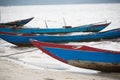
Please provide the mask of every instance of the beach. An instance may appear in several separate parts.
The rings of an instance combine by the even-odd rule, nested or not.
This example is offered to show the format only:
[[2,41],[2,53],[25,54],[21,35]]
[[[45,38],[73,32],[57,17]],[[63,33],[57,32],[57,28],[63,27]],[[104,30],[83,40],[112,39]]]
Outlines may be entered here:
[[[6,42],[5,43],[1,48],[0,46],[0,80],[119,80],[120,78],[120,73],[108,73],[92,70],[79,68],[65,64],[54,59],[42,53],[41,51],[34,47],[28,48],[23,48],[25,47],[20,48],[13,45],[11,45],[13,47],[8,47],[10,44]],[[1,40],[1,42],[4,42],[4,41]]]
[[4,59],[0,59],[0,80],[119,80],[120,78],[120,73],[104,73],[90,74],[70,72],[64,71],[57,71],[45,69],[44,70],[36,69],[31,69],[24,66],[19,65],[12,62]]

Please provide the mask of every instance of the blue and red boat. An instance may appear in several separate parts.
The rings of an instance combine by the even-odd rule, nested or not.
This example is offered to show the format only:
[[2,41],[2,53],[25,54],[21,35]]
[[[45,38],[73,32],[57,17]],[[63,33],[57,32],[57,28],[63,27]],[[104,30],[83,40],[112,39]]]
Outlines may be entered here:
[[0,32],[9,32],[14,33],[18,33],[22,34],[20,33],[27,34],[56,34],[65,33],[80,32],[98,32],[102,30],[108,26],[111,22],[107,23],[98,23],[86,25],[79,26],[75,27],[67,28],[44,28],[46,29],[42,28],[44,29],[40,28],[23,28],[15,29],[6,27],[8,28],[4,28],[0,27]]
[[51,43],[43,42],[39,42],[35,40],[31,40],[31,43],[45,53],[50,56],[58,60],[67,64],[82,68],[97,70],[107,72],[120,72],[120,53],[119,51],[105,50],[91,47],[87,46],[81,46],[83,45],[78,46],[74,45],[63,45]]
[[8,33],[6,35],[5,31],[3,34],[1,31],[0,36],[0,38],[6,41],[19,46],[27,46],[31,45],[30,41],[28,40],[33,39],[35,39],[39,41],[48,42],[59,43],[74,42],[79,42],[94,41],[107,40],[120,38],[120,28],[116,28],[118,29],[115,29],[103,32],[94,33],[90,34],[74,35],[42,35],[38,34],[40,35],[34,34],[24,34],[26,35],[22,34],[14,34],[10,33],[12,34]]

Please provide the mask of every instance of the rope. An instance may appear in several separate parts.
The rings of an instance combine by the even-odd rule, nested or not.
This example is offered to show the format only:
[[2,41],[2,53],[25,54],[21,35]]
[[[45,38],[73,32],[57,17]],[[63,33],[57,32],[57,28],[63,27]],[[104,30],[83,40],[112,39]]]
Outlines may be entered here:
[[1,56],[0,57],[7,57],[20,54],[25,54],[23,53],[34,51],[39,50],[37,49],[32,49],[32,50],[21,52],[16,53],[7,55]]

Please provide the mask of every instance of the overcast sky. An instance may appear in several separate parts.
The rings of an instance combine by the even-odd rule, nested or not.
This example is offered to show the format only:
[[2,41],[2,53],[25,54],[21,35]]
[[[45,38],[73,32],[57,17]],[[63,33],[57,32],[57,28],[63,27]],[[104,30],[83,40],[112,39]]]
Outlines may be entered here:
[[120,0],[0,0],[0,6],[4,6],[8,5],[6,6],[11,5],[43,5],[46,4],[44,5],[53,4],[75,4],[88,3],[120,3]]

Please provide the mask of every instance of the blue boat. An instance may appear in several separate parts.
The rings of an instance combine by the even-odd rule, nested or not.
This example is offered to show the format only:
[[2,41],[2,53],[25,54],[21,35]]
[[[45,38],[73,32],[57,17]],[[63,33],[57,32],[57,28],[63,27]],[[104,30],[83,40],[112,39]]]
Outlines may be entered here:
[[[45,53],[50,56],[58,60],[67,64],[82,68],[84,68],[96,70],[107,72],[120,72],[120,52],[116,51],[108,50],[104,50],[96,48],[93,48],[85,46],[77,46],[73,45],[73,47],[72,47],[68,45],[64,45],[49,43],[35,41],[31,40],[31,43]],[[79,47],[79,49],[76,49],[76,47]]]
[[3,33],[0,34],[0,38],[1,38],[6,41],[19,46],[24,46],[31,45],[30,41],[28,40],[33,39],[35,39],[39,41],[50,42],[58,43],[73,42],[80,42],[91,41],[95,41],[106,40],[120,38],[120,28],[116,28],[118,29],[115,29],[103,32],[94,33],[90,34],[78,35],[62,35],[64,36],[60,35],[59,36],[57,35],[36,35],[38,34],[34,35],[36,34],[32,35],[34,34],[30,35],[18,34],[14,35],[16,34],[12,35]]
[[4,27],[2,28],[7,27],[5,28],[18,26],[23,26],[32,20],[34,17],[32,17],[30,18],[21,20],[11,21],[13,22],[0,23],[0,27]]
[[107,27],[110,23],[111,22],[107,23],[99,23],[86,25],[80,26],[69,28],[49,28],[45,29],[35,28],[22,28],[18,29],[8,28],[0,28],[0,32],[12,32],[13,34],[13,32],[17,33],[30,34],[56,34],[63,33],[78,32],[97,32],[105,28],[106,28],[106,25]]

